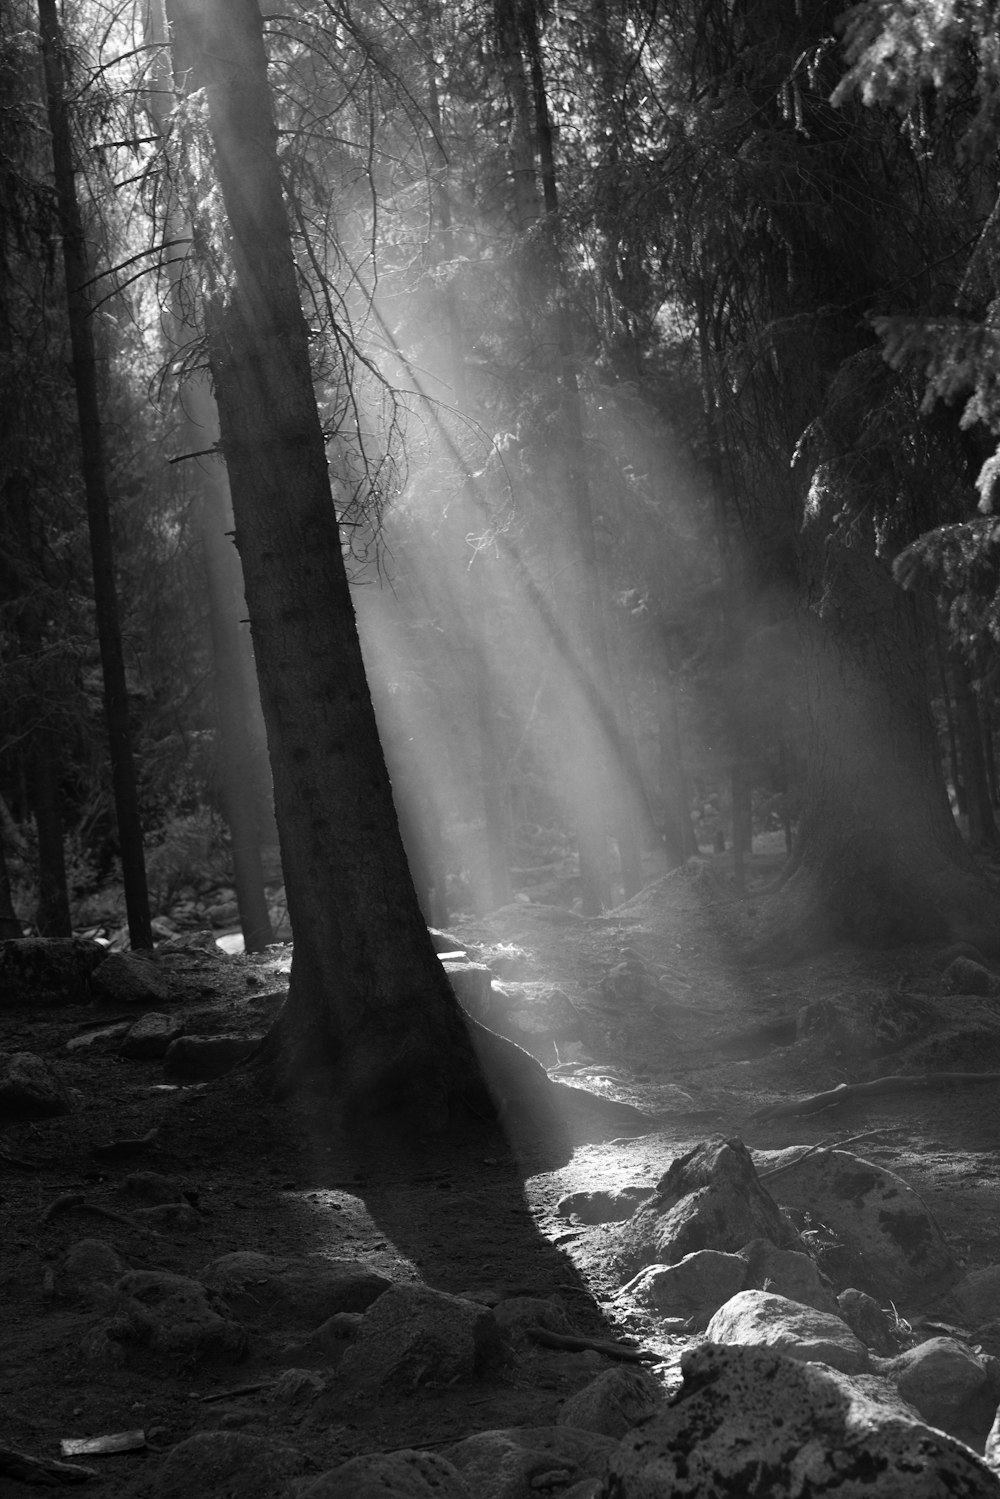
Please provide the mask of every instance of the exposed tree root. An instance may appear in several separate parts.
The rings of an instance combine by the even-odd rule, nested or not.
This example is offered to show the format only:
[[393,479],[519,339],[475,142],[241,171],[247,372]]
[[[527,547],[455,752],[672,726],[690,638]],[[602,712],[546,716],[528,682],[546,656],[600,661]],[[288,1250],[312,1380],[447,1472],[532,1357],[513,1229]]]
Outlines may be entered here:
[[661,1356],[651,1351],[633,1348],[629,1345],[575,1335],[558,1333],[542,1327],[529,1327],[525,1329],[526,1336],[543,1346],[570,1351],[594,1351],[623,1362],[644,1363],[662,1362]]
[[809,1115],[867,1096],[938,1087],[952,1087],[1000,1081],[1000,1072],[937,1072],[890,1076],[853,1084],[842,1083],[830,1090],[801,1099],[773,1105],[756,1112],[753,1117],[758,1120]]

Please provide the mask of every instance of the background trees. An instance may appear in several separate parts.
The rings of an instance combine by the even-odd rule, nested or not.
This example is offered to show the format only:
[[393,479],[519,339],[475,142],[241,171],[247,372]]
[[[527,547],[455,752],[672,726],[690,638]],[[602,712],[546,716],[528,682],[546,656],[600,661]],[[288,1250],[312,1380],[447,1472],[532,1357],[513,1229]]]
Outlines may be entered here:
[[[771,930],[883,940],[941,926],[985,939],[989,914],[953,814],[977,847],[995,840],[995,585],[993,349],[995,157],[990,145],[995,84],[986,22],[972,18],[917,34],[893,3],[857,7],[844,33],[836,6],[650,4],[637,0],[545,7],[528,0],[407,0],[395,9],[299,5],[265,21],[280,163],[319,408],[379,722],[425,916],[498,904],[520,885],[596,908],[720,836],[739,878],[755,832],[795,845]],[[154,141],[140,111],[105,102],[148,93],[156,67],[133,14],[80,5],[77,21],[81,182],[97,234],[106,376],[121,413],[112,442],[142,429],[147,450],[116,497],[140,786],[155,841],[170,838],[170,777],[184,764],[188,815],[213,802],[212,781],[185,750],[216,743],[206,684],[207,640],[192,618],[190,515],[164,455],[190,445],[172,439],[158,320],[170,286],[194,310],[189,263],[219,269],[226,249],[197,90]],[[36,709],[7,728],[0,769],[16,895],[37,867],[43,890],[59,887],[58,852],[78,841],[96,876],[107,857],[86,812],[94,796],[73,737],[51,723],[88,724],[84,656],[94,651],[86,580],[71,614],[80,520],[73,487],[54,482],[69,440],[21,411],[21,467],[7,464],[5,523],[18,537],[3,615],[5,673],[65,671],[68,640],[78,689],[11,694]],[[55,350],[66,331],[37,315],[47,274],[28,246],[43,243],[52,202],[30,71],[20,72],[25,104],[3,182],[16,211],[7,254],[5,370],[14,388],[29,357],[54,412],[68,401]],[[162,233],[180,159],[190,161],[198,256]],[[156,576],[159,625],[151,629],[129,581]],[[6,57],[22,55],[32,18],[5,34]],[[179,644],[168,671],[158,652],[165,619]],[[61,607],[39,619],[41,576]],[[65,827],[55,832],[43,809],[59,803]],[[46,502],[19,509],[25,482]]]

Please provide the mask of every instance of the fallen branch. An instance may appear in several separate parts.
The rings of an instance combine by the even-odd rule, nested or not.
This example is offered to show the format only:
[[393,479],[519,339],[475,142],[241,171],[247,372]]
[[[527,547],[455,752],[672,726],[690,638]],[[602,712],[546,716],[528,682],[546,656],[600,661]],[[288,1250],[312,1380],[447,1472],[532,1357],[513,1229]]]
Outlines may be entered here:
[[842,1083],[830,1090],[801,1099],[773,1105],[756,1113],[753,1117],[758,1120],[807,1115],[825,1110],[862,1097],[938,1087],[954,1087],[980,1083],[1000,1081],[1000,1072],[935,1072],[910,1075],[889,1076],[859,1083]]
[[26,1484],[51,1487],[63,1484],[76,1484],[86,1482],[98,1476],[96,1470],[82,1465],[65,1463],[54,1459],[38,1458],[13,1448],[0,1447],[0,1474]]
[[46,1207],[41,1215],[41,1221],[46,1224],[59,1213],[76,1208],[121,1224],[134,1230],[158,1238],[163,1237],[158,1231],[117,1210],[89,1202],[82,1193],[69,1193],[57,1198]]
[[881,1128],[839,1140],[830,1138],[810,1146],[792,1160],[780,1164],[769,1170],[758,1173],[758,1180],[762,1181],[769,1180],[797,1166],[810,1155],[822,1151],[844,1148],[875,1137],[889,1133],[898,1132],[891,1128]]
[[527,1327],[525,1335],[543,1346],[570,1351],[594,1351],[622,1361],[638,1363],[661,1361],[661,1356],[649,1350],[636,1349],[628,1345],[569,1334],[560,1334],[541,1327]]

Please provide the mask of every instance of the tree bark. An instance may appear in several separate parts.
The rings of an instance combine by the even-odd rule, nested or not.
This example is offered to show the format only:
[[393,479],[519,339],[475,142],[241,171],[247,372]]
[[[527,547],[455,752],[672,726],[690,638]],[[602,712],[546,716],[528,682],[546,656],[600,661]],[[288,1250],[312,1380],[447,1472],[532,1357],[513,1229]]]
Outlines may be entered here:
[[35,921],[39,934],[44,937],[67,937],[73,935],[66,872],[63,820],[60,807],[58,761],[51,735],[41,727],[34,736],[32,745],[31,786],[32,809],[38,839],[38,900]]
[[310,369],[308,334],[301,307],[279,169],[260,13],[255,0],[169,0],[176,76],[205,91],[214,165],[226,213],[231,264],[209,307],[210,352],[267,731],[294,953],[288,1000],[265,1049],[281,1079],[323,1061],[332,1070],[344,1116],[401,1115],[426,1127],[445,1125],[451,1108],[470,1097],[486,1100],[469,1034],[423,923],[404,853],[360,650]]
[[153,947],[136,776],[131,745],[128,697],[114,566],[107,474],[98,394],[97,371],[89,292],[90,279],[81,217],[76,192],[70,135],[65,102],[63,69],[65,50],[55,0],[38,0],[41,43],[56,192],[59,208],[74,382],[79,420],[82,463],[93,569],[95,608],[104,687],[104,700],[129,934],[132,948]]
[[0,828],[0,941],[22,937],[23,930],[14,908],[9,873],[4,846],[2,828]]
[[957,739],[968,820],[969,840],[972,847],[983,848],[995,846],[999,840],[993,809],[983,739],[983,730],[975,688],[967,664],[958,650],[951,652],[951,672],[953,680]]

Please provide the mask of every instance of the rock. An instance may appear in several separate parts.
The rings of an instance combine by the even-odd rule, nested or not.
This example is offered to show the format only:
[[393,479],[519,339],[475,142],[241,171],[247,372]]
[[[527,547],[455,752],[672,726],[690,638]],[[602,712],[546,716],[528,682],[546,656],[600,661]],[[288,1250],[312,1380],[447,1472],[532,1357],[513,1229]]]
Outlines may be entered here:
[[953,1438],[883,1409],[854,1388],[850,1380],[818,1365],[799,1363],[768,1349],[704,1345],[686,1352],[682,1358],[683,1386],[664,1412],[623,1439],[610,1457],[606,1476],[597,1490],[598,1499],[761,1499],[941,1499],[997,1499],[997,1482],[981,1459]]
[[113,1246],[104,1240],[90,1238],[75,1242],[67,1249],[62,1268],[62,1287],[69,1293],[85,1294],[92,1300],[95,1289],[102,1288],[109,1290],[125,1271],[126,1267]]
[[213,1036],[182,1036],[170,1043],[164,1057],[164,1074],[170,1082],[196,1082],[214,1079],[223,1075],[254,1052],[262,1040],[262,1036],[217,1035]]
[[0,1121],[28,1121],[59,1116],[70,1112],[72,1107],[72,1095],[52,1067],[40,1057],[30,1052],[0,1053]]
[[748,1262],[741,1256],[714,1250],[700,1250],[686,1256],[674,1265],[647,1266],[623,1288],[623,1293],[631,1296],[641,1305],[653,1308],[664,1317],[690,1320],[692,1327],[702,1329],[716,1310],[745,1286]]
[[706,1331],[707,1341],[725,1344],[752,1345],[773,1348],[796,1360],[820,1362],[847,1374],[867,1371],[870,1362],[867,1349],[840,1318],[760,1290],[746,1290],[736,1294],[713,1316]]
[[633,1186],[607,1190],[581,1191],[568,1194],[559,1200],[556,1210],[558,1216],[575,1219],[587,1225],[625,1221],[633,1216],[640,1202],[649,1197],[652,1190],[647,1186]]
[[562,1492],[568,1485],[589,1477],[599,1478],[616,1443],[609,1437],[565,1425],[546,1427],[528,1427],[480,1432],[444,1450],[444,1454],[459,1472],[475,1499],[522,1499],[539,1492]]
[[898,1351],[898,1342],[893,1325],[874,1299],[856,1288],[847,1288],[836,1297],[838,1314],[865,1345],[876,1354],[886,1357],[894,1356]]
[[924,1342],[880,1366],[882,1371],[891,1375],[902,1397],[930,1424],[958,1434],[965,1434],[978,1427],[980,1439],[988,1429],[997,1405],[986,1369],[980,1359],[962,1344],[952,1338],[938,1336]]
[[747,1263],[747,1272],[743,1287],[737,1289],[760,1289],[770,1291],[787,1299],[838,1316],[838,1306],[832,1291],[810,1256],[800,1251],[779,1249],[767,1239],[756,1239],[743,1247],[739,1253]]
[[563,1402],[556,1419],[558,1426],[567,1425],[618,1439],[637,1424],[653,1415],[663,1403],[664,1393],[649,1374],[642,1370],[617,1366],[604,1372]]
[[106,1046],[120,1042],[130,1029],[129,1023],[125,1022],[90,1030],[73,1037],[65,1043],[65,1050],[69,1052],[94,1049],[99,1050]]
[[365,1311],[356,1341],[350,1346],[339,1367],[342,1380],[364,1386],[389,1386],[411,1390],[426,1384],[438,1385],[471,1379],[502,1358],[503,1344],[493,1312],[479,1304],[458,1298],[422,1285],[395,1285],[385,1292]]
[[162,1012],[150,1011],[145,1014],[128,1029],[119,1047],[119,1056],[126,1059],[145,1060],[163,1056],[172,1042],[183,1034],[184,1024],[173,1017]]
[[130,1271],[115,1284],[118,1301],[114,1320],[107,1330],[107,1336],[114,1341],[145,1348],[162,1357],[190,1364],[205,1360],[238,1361],[246,1355],[248,1344],[246,1330],[229,1316],[229,1308],[198,1281],[163,1271]]
[[107,956],[92,975],[91,983],[96,997],[120,1004],[153,1004],[162,1002],[170,998],[170,982],[158,969],[155,958],[132,952],[117,952]]
[[282,1371],[268,1391],[267,1398],[270,1403],[287,1406],[304,1405],[326,1390],[326,1381],[321,1373],[313,1369],[289,1368]]
[[957,956],[949,963],[942,974],[942,980],[947,993],[986,996],[996,992],[997,982],[992,973],[980,962],[966,956]]
[[634,1271],[647,1264],[673,1264],[693,1252],[704,1249],[734,1252],[753,1239],[764,1237],[784,1248],[800,1248],[802,1242],[758,1180],[750,1155],[741,1141],[714,1136],[673,1162],[651,1195],[643,1201],[622,1232],[621,1257],[624,1266]]
[[512,1340],[523,1339],[527,1328],[540,1327],[559,1333],[571,1333],[572,1328],[563,1308],[553,1299],[526,1297],[508,1297],[498,1302],[493,1311],[496,1322],[502,1333]]
[[281,1499],[287,1494],[291,1499],[292,1483],[306,1469],[306,1459],[291,1446],[255,1435],[228,1431],[201,1431],[181,1442],[171,1450],[157,1472],[152,1485],[152,1499],[224,1499],[238,1495],[240,1499]]
[[149,1171],[130,1173],[121,1184],[121,1189],[124,1194],[138,1199],[148,1205],[171,1204],[187,1200],[184,1190],[178,1182],[160,1173]]
[[363,1312],[393,1284],[355,1260],[331,1260],[321,1255],[298,1258],[281,1258],[254,1251],[237,1251],[212,1261],[203,1273],[205,1283],[220,1294],[240,1314],[256,1318],[273,1315],[284,1324],[289,1318],[303,1326],[316,1326],[341,1313]]
[[988,1468],[1000,1478],[1000,1409],[998,1409],[986,1439],[984,1451],[984,1460]]
[[229,926],[239,921],[239,911],[237,901],[233,899],[218,902],[207,907],[206,914],[215,929]]
[[93,972],[107,957],[107,949],[93,940],[79,938],[22,938],[0,941],[0,1009],[89,1003],[93,997],[90,981]]
[[785,1168],[770,1181],[770,1190],[778,1203],[810,1214],[813,1220],[830,1228],[849,1253],[850,1283],[878,1298],[894,1299],[932,1291],[955,1277],[955,1261],[935,1220],[916,1193],[896,1174],[841,1150],[822,1150],[796,1161],[790,1152],[765,1153],[769,1165],[779,1163]]
[[491,999],[492,971],[485,965],[457,959],[448,959],[442,963],[453,990],[461,1006],[476,1019],[485,1022],[492,1008]]
[[396,1452],[369,1454],[357,1457],[324,1474],[300,1490],[297,1499],[474,1499],[454,1465],[436,1453],[404,1449]]
[[1000,1320],[1000,1265],[993,1264],[967,1274],[948,1293],[948,1303],[955,1308],[959,1316],[975,1325]]

